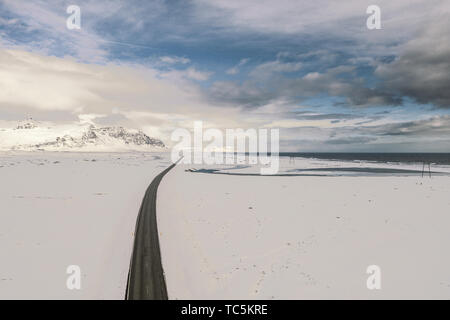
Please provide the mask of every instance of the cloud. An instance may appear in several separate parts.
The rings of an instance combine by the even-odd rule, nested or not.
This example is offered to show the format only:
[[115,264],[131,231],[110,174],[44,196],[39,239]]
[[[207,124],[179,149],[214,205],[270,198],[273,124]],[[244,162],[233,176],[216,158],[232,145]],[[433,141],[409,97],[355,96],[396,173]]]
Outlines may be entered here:
[[281,129],[280,134],[284,137],[280,144],[282,150],[290,151],[313,152],[317,151],[330,152],[337,152],[341,151],[354,152],[374,152],[378,151],[387,152],[445,152],[450,149],[450,115],[444,115],[411,121],[403,121],[392,123],[391,119],[385,119],[384,124],[369,125],[361,126],[354,125],[350,126],[320,127],[308,126],[287,128]]
[[[180,127],[191,128],[194,120],[203,120],[206,126],[220,128],[281,128],[282,146],[289,140],[292,147],[316,149],[331,150],[356,150],[361,147],[365,150],[371,146],[375,149],[381,143],[385,147],[393,143],[414,143],[426,139],[437,142],[433,147],[443,146],[442,142],[450,135],[450,116],[445,115],[419,120],[392,123],[389,113],[380,113],[369,115],[362,113],[321,113],[306,107],[298,111],[298,105],[276,100],[272,103],[256,109],[229,108],[214,104],[206,99],[201,88],[181,74],[174,71],[167,75],[157,70],[142,66],[88,65],[66,58],[49,57],[17,50],[0,50],[0,118],[6,119],[4,115],[15,111],[18,119],[30,115],[38,119],[49,120],[44,117],[50,112],[54,114],[52,121],[70,123],[82,121],[102,125],[121,125],[145,130],[149,134],[164,139],[170,145],[170,134],[173,129]],[[371,121],[370,125],[357,125],[364,121]]]
[[375,74],[382,79],[382,87],[392,95],[409,97],[414,99],[419,103],[426,104],[430,103],[443,108],[450,108],[450,35],[448,31],[450,30],[450,14],[443,14],[431,24],[417,37],[404,44],[400,55],[391,63],[379,65],[375,71]]
[[[1,38],[6,38],[13,44],[25,47],[29,50],[42,53],[64,56],[65,55],[71,55],[85,61],[104,62],[109,53],[103,48],[104,40],[99,35],[92,31],[88,23],[83,23],[88,20],[83,18],[85,6],[83,7],[82,14],[82,28],[79,30],[69,30],[66,26],[66,21],[69,16],[66,12],[66,6],[61,2],[49,2],[40,0],[32,1],[25,1],[3,0],[0,7],[4,12],[15,16],[14,20],[20,21],[9,28],[5,28],[5,33]],[[103,7],[103,11],[107,11],[114,6],[109,6]]]
[[[309,98],[324,94],[333,97],[339,97],[343,99],[342,105],[362,107],[373,106],[399,106],[404,104],[405,98],[409,98],[420,104],[430,104],[443,108],[450,108],[450,35],[447,31],[450,27],[450,15],[444,11],[433,22],[427,25],[416,35],[405,43],[398,46],[398,53],[396,57],[389,56],[376,58],[365,56],[344,60],[336,65],[328,67],[322,67],[322,71],[315,70],[307,73],[301,73],[302,69],[311,68],[312,62],[306,58],[317,57],[313,55],[296,55],[284,52],[279,53],[276,60],[268,61],[255,66],[249,73],[249,78],[243,82],[218,81],[211,88],[209,93],[213,101],[232,104],[249,108],[256,108],[276,101],[301,102]],[[374,70],[373,75],[360,73],[361,66],[370,70]],[[321,51],[318,57],[333,56],[333,52]],[[293,75],[285,76],[288,72]]]
[[276,73],[288,73],[295,72],[301,69],[303,63],[299,62],[283,62],[278,59],[276,60],[263,63],[255,67],[250,73],[251,76],[259,80],[270,77]]
[[368,133],[375,134],[381,136],[405,136],[428,137],[433,136],[446,137],[450,136],[450,115],[444,115],[442,116],[437,116],[426,119],[411,121],[396,123],[391,123],[379,126],[369,127],[364,129]]
[[[354,0],[340,1],[318,0],[313,2],[306,0],[280,0],[275,2],[270,0],[218,0],[214,1],[202,0],[195,0],[197,17],[215,25],[219,25],[224,28],[238,30],[242,32],[255,32],[267,34],[283,34],[293,36],[301,34],[328,34],[334,37],[357,39],[378,40],[390,42],[404,37],[420,27],[426,18],[424,14],[435,9],[439,10],[447,5],[446,1],[440,0],[423,1],[419,0],[379,0],[375,3],[381,8],[382,18],[382,27],[388,30],[394,30],[397,32],[383,32],[381,40],[376,33],[368,34],[366,26],[366,20],[368,16],[365,9],[374,2],[368,1]],[[410,24],[405,28],[409,21],[414,21],[414,24]]]
[[104,117],[106,115],[100,114],[79,114],[78,117],[80,121],[80,123],[84,123],[93,124],[93,120]]
[[[372,125],[358,126],[353,128],[345,127],[336,128],[330,131],[330,142],[337,141],[341,144],[346,143],[356,143],[359,138],[367,139],[366,143],[373,142],[386,144],[393,143],[404,143],[414,144],[417,146],[423,145],[424,140],[425,142],[433,145],[426,148],[433,149],[439,152],[443,152],[441,141],[450,141],[450,115],[442,115],[440,116],[434,116],[419,120],[393,122],[376,125]],[[360,143],[365,143],[361,139]]]
[[208,80],[208,79],[212,73],[210,72],[205,72],[199,71],[192,67],[190,67],[184,71],[184,73],[188,78],[199,81],[203,81]]
[[[207,93],[212,101],[218,104],[228,104],[248,108],[257,108],[278,101],[284,101],[288,103],[300,103],[305,100],[320,95],[327,95],[331,97],[340,97],[344,99],[346,105],[363,107],[373,105],[400,105],[403,101],[399,98],[380,88],[367,88],[363,78],[358,77],[354,66],[344,65],[327,69],[323,72],[311,72],[302,76],[295,73],[302,68],[302,62],[291,62],[287,63],[276,60],[258,65],[250,72],[250,79],[240,83],[229,81],[218,81],[213,84]],[[284,73],[294,73],[291,77],[285,77]]]
[[[96,122],[99,117],[110,117],[114,115],[123,115],[137,126],[149,126],[156,124],[161,126],[165,136],[175,127],[187,124],[197,119],[214,122],[221,126],[227,123],[226,115],[238,114],[238,110],[233,111],[216,108],[211,112],[212,105],[205,102],[200,89],[182,74],[173,73],[167,78],[160,71],[143,66],[129,65],[99,65],[83,64],[69,58],[50,57],[18,50],[0,50],[0,119],[13,112],[17,121],[29,114],[39,119],[52,112],[54,121],[77,120],[80,116],[86,121]],[[192,69],[187,71],[189,76],[201,80],[205,79],[205,75]],[[142,116],[133,116],[138,112]]]
[[170,69],[167,71],[163,71],[159,72],[161,78],[167,79],[167,80],[180,86],[184,85],[185,80],[193,80],[199,82],[208,80],[213,73],[208,71],[200,71],[193,67],[189,67],[185,69]]
[[[211,42],[220,46],[226,40],[230,45],[255,44],[263,57],[265,51],[281,46],[276,60],[263,59],[246,75],[242,75],[236,83],[218,80],[208,95],[218,104],[234,104],[252,108],[276,101],[301,101],[315,95],[341,96],[349,106],[400,105],[404,97],[411,97],[419,103],[432,103],[443,108],[450,104],[447,87],[449,71],[448,60],[448,14],[450,7],[448,2],[440,0],[421,1],[417,0],[379,1],[382,13],[382,30],[370,31],[365,26],[367,2],[358,0],[344,2],[291,0],[281,0],[275,4],[268,0],[220,0],[212,2],[200,0],[178,5],[160,0],[147,2],[87,0],[80,2],[82,13],[82,30],[67,30],[65,23],[67,18],[65,2],[36,0],[32,2],[4,0],[0,6],[9,14],[0,20],[5,30],[0,35],[2,44],[25,46],[28,50],[61,57],[69,55],[85,62],[106,63],[119,60],[139,62],[149,56],[148,52],[160,46],[169,48],[175,44],[182,50],[184,45],[200,44],[199,50],[211,47]],[[164,55],[156,58],[162,65],[154,63],[153,67],[170,66],[179,68],[191,62],[191,58],[164,51]],[[363,65],[376,69],[374,74],[380,81],[374,84],[370,74],[362,74],[356,69],[344,79],[343,72],[330,71],[337,66],[357,68]],[[197,81],[210,80],[213,71],[203,71],[193,67],[178,71],[187,78]],[[237,75],[250,58],[242,58],[238,64],[226,70],[227,75]],[[398,57],[389,63],[373,57],[381,54]],[[416,32],[425,29],[424,34],[417,39]],[[168,19],[173,14],[178,20]],[[431,46],[434,50],[425,50]]]
[[303,111],[301,112],[290,112],[285,115],[288,116],[301,120],[345,120],[361,118],[364,116],[360,114],[350,113],[315,113],[311,111],[307,112]]
[[378,140],[374,137],[361,136],[357,136],[355,137],[351,137],[335,139],[330,139],[325,141],[326,144],[334,145],[338,145],[357,144],[363,144],[375,141]]
[[190,59],[184,57],[170,56],[163,56],[159,58],[163,63],[170,64],[186,64],[190,62]]
[[[146,2],[114,0],[90,0],[78,1],[82,11],[82,30],[76,31],[66,29],[66,2],[54,0],[19,1],[3,0],[0,4],[2,15],[0,21],[0,65],[0,119],[11,120],[30,115],[53,121],[87,121],[140,127],[163,139],[175,126],[191,127],[192,121],[200,119],[217,128],[281,126],[283,139],[295,145],[297,140],[313,148],[315,143],[327,150],[339,150],[347,148],[389,146],[391,142],[403,145],[428,139],[442,142],[450,125],[443,115],[450,104],[448,85],[450,81],[449,2],[441,0],[378,0],[382,15],[382,29],[371,31],[366,28],[366,8],[372,2],[357,0],[343,1],[269,0],[196,0],[185,2],[156,0]],[[373,115],[373,105],[384,108],[402,106],[392,113]],[[298,112],[300,105],[309,112]],[[442,114],[431,120],[431,114]],[[419,104],[431,105],[428,109]]]
[[248,58],[243,58],[245,59],[241,59],[239,63],[235,66],[227,70],[226,73],[230,75],[235,75],[239,73],[240,71],[240,67],[246,64],[250,59]]
[[[212,88],[210,96],[218,101],[253,108],[278,100],[299,101],[318,95],[326,95],[344,98],[344,105],[361,107],[385,105],[398,106],[403,104],[406,98],[411,98],[418,104],[430,104],[447,109],[450,105],[450,92],[448,85],[450,78],[450,36],[448,32],[450,25],[450,5],[448,1],[437,0],[425,1],[412,1],[406,0],[377,2],[382,14],[382,30],[369,31],[365,25],[367,6],[372,3],[361,1],[334,2],[322,0],[313,2],[298,0],[282,0],[275,4],[270,1],[256,1],[220,0],[212,2],[201,0],[196,0],[199,18],[222,27],[227,33],[256,34],[268,41],[266,47],[289,43],[288,47],[300,50],[287,39],[297,39],[304,42],[305,47],[312,46],[311,52],[320,52],[320,58],[327,58],[319,63],[319,56],[307,56],[309,51],[299,54],[287,52],[291,59],[285,61],[281,51],[276,60],[261,63],[248,73],[251,78],[234,83],[230,81],[219,81]],[[327,70],[336,66],[355,67],[353,74],[333,74]],[[240,69],[233,67],[226,72],[237,75]],[[290,76],[281,77],[278,73],[293,72]],[[300,71],[309,69],[309,73],[299,77]],[[262,84],[261,80],[271,78]]]

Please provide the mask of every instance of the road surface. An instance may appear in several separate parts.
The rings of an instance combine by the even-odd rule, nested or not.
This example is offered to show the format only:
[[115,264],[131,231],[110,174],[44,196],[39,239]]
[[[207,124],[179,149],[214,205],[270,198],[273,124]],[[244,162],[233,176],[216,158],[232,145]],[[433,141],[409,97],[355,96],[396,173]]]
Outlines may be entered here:
[[158,187],[162,179],[177,163],[174,163],[154,178],[147,190],[143,199],[136,224],[134,246],[131,259],[125,298],[127,300],[167,300],[168,296],[161,259],[160,249],[157,226],[156,209],[156,200]]

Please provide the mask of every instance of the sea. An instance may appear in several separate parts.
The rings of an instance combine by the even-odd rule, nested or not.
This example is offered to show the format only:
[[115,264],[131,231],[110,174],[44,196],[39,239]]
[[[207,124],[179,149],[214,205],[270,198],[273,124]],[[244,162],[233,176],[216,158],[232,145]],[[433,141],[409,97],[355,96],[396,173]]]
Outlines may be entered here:
[[281,152],[278,154],[282,157],[305,158],[327,160],[356,161],[361,161],[379,163],[403,163],[412,164],[414,163],[421,164],[450,165],[450,153],[333,153],[319,152],[315,153],[311,152],[307,153],[297,152]]

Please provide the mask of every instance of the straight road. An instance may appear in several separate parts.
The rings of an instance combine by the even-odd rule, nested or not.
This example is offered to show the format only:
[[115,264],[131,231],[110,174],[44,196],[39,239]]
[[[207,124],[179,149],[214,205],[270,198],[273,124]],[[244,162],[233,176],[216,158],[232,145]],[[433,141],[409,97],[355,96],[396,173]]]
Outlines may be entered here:
[[181,159],[155,177],[148,188],[143,199],[140,209],[136,224],[135,233],[134,246],[131,259],[125,298],[127,300],[167,300],[168,296],[161,258],[156,215],[156,207],[157,189],[162,179]]

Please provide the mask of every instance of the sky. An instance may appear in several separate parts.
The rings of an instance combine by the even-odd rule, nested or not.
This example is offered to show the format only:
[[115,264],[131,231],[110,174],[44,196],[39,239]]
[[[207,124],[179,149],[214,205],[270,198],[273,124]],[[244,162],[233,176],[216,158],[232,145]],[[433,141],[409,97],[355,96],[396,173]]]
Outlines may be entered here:
[[[139,129],[171,146],[170,135],[177,128],[193,128],[194,121],[202,120],[204,128],[278,128],[280,132],[280,151],[308,152],[450,152],[450,0],[348,0],[344,1],[250,0],[121,1],[117,0],[0,0],[0,126],[6,126],[28,117],[56,126],[92,123],[98,126],[115,125]],[[81,29],[67,29],[67,8],[76,4],[81,10]],[[368,5],[378,5],[381,13],[381,29],[368,29],[366,22],[370,15],[366,12]]]

